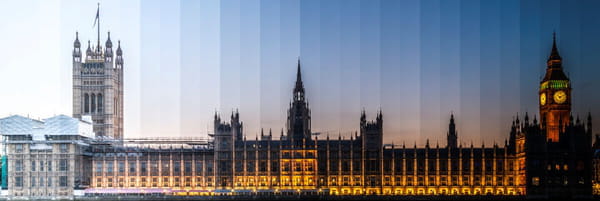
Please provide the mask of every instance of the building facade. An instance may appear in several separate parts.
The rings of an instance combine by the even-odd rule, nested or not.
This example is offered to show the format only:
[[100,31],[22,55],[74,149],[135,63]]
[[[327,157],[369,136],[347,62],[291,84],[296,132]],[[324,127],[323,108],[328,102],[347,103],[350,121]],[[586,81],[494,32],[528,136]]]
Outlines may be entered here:
[[[586,198],[592,195],[592,176],[591,114],[585,122],[571,118],[570,84],[562,68],[562,61],[555,43],[549,56],[546,77],[540,82],[540,122],[535,114],[531,121],[528,114],[515,117],[505,144],[463,146],[459,144],[454,115],[450,114],[446,146],[432,145],[428,140],[424,147],[383,144],[383,112],[379,111],[372,120],[368,120],[364,110],[358,118],[359,130],[350,136],[343,136],[318,138],[311,132],[311,113],[302,80],[300,61],[298,61],[296,81],[285,127],[277,138],[271,130],[253,139],[246,139],[239,112],[232,112],[228,121],[221,120],[221,114],[215,113],[213,130],[208,139],[192,138],[129,139],[98,137],[93,140],[75,135],[65,135],[70,137],[45,137],[46,141],[32,131],[24,132],[1,131],[8,146],[8,193],[17,196],[45,196],[41,189],[33,188],[37,181],[30,175],[38,174],[42,164],[25,162],[51,157],[53,170],[63,167],[63,160],[68,160],[67,170],[52,175],[52,195],[73,195],[76,189],[85,188],[84,195],[94,196],[135,195],[177,195],[186,196],[209,195],[295,195],[299,194],[310,195],[511,195],[538,198]],[[3,122],[15,121],[30,122],[31,128],[53,125],[54,119],[39,121],[18,117],[10,117]],[[98,102],[86,102],[83,98],[83,111],[98,111]],[[97,95],[106,92],[93,91],[93,86],[80,86],[84,98],[87,92]],[[95,60],[98,53],[91,52],[90,62]],[[39,154],[38,147],[45,147],[43,154]],[[69,152],[62,152],[65,142]],[[62,189],[54,190],[57,181]]]
[[[555,197],[591,197],[592,175],[591,116],[588,116],[586,124],[579,120],[566,119],[565,114],[570,114],[570,87],[561,65],[562,60],[554,43],[548,62],[547,76],[540,83],[540,123],[535,114],[531,122],[528,114],[513,121],[509,138],[503,145],[462,146],[457,143],[458,134],[456,130],[454,114],[450,117],[447,136],[447,146],[430,145],[428,141],[425,147],[383,144],[383,115],[380,110],[374,120],[368,121],[364,111],[359,118],[360,130],[347,139],[341,137],[320,139],[311,135],[311,117],[302,81],[300,62],[287,120],[286,133],[282,130],[278,139],[274,139],[272,130],[248,141],[244,134],[238,111],[231,114],[229,122],[223,122],[219,114],[214,115],[214,131],[207,146],[182,148],[128,148],[109,145],[101,151],[95,153],[93,183],[89,193],[113,193],[128,189],[130,193],[141,193],[156,192],[184,195],[221,194],[258,194],[263,193],[290,194],[373,195],[523,195],[536,198]],[[131,150],[124,153],[123,149]]]
[[7,163],[3,163],[2,169],[7,172],[4,180],[2,194],[14,198],[36,197],[41,198],[67,198],[76,195],[83,195],[85,189],[89,187],[91,176],[91,158],[89,152],[89,143],[94,137],[91,120],[88,115],[85,121],[61,115],[42,120],[37,120],[15,115],[0,119],[0,133],[2,133],[4,154],[7,158]]
[[94,131],[97,136],[104,136],[116,139],[122,139],[123,135],[123,58],[119,40],[117,47],[115,56],[113,49],[113,45],[110,36],[109,31],[104,49],[101,45],[99,37],[95,47],[93,47],[88,39],[88,46],[84,56],[82,53],[78,33],[74,42],[73,57],[73,117],[80,118],[85,115],[90,115],[94,123]]

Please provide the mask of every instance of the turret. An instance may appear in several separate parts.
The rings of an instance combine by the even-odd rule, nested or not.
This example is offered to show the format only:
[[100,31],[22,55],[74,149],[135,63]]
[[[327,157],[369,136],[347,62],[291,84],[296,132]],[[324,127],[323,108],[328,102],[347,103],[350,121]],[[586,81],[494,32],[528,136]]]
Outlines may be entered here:
[[118,46],[116,52],[116,63],[115,67],[118,69],[122,69],[123,67],[124,62],[123,64],[122,50],[120,44],[120,39],[118,42]]
[[[113,57],[112,42],[110,38],[110,32],[108,32],[108,35],[107,40],[105,44],[105,48],[106,47],[104,55],[105,55],[105,61],[107,62],[111,62],[113,61]],[[112,66],[113,65],[109,66],[112,67]]]
[[454,117],[452,113],[451,115],[450,122],[449,124],[447,136],[447,147],[450,148],[457,148],[457,134]]
[[93,55],[93,51],[92,53],[91,47],[90,40],[88,40],[88,46],[86,52],[86,57],[87,59],[91,59]]
[[76,32],[76,38],[74,42],[73,57],[73,62],[81,62],[81,53],[80,46],[81,46],[80,42],[78,38],[78,32]]

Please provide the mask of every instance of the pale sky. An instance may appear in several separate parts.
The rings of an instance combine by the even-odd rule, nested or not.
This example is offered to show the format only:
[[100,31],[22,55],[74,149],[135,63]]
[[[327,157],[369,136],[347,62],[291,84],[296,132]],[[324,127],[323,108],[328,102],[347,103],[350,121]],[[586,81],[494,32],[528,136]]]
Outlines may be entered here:
[[[424,144],[426,138],[444,145],[450,111],[456,114],[460,143],[502,142],[507,138],[512,117],[518,113],[538,114],[537,89],[551,45],[552,30],[557,30],[560,53],[565,60],[565,69],[572,80],[573,92],[573,113],[584,115],[590,110],[595,117],[596,129],[600,128],[600,101],[597,57],[600,53],[600,1],[538,0],[530,1],[508,0],[479,1],[475,0],[450,1],[438,0],[333,0],[329,1],[303,0],[278,1],[274,0],[172,0],[168,1],[148,0],[101,0],[101,43],[106,41],[106,32],[110,30],[113,43],[121,39],[125,63],[125,137],[178,136],[206,136],[208,130],[212,130],[212,118],[215,111],[222,113],[222,119],[229,120],[230,112],[238,108],[247,136],[252,139],[262,128],[272,128],[276,136],[285,125],[286,111],[292,95],[297,57],[302,59],[302,74],[312,112],[312,131],[347,136],[358,128],[360,110],[364,108],[372,120],[380,107],[384,112],[384,143]],[[96,41],[96,29],[92,27],[98,1],[54,0],[0,1],[0,94],[2,98],[0,116],[19,114],[36,118],[44,118],[57,114],[72,115],[71,56],[75,32],[79,31],[82,49],[87,48],[87,40]]]

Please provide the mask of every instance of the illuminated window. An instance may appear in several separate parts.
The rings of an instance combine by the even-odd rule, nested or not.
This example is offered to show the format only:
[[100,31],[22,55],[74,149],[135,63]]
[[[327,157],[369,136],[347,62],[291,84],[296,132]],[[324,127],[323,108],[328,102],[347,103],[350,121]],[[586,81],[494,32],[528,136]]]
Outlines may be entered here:
[[539,186],[540,185],[540,181],[539,177],[533,177],[532,180],[532,185],[535,186]]
[[164,187],[168,187],[169,185],[169,178],[167,177],[163,177],[163,181],[162,179],[163,185]]

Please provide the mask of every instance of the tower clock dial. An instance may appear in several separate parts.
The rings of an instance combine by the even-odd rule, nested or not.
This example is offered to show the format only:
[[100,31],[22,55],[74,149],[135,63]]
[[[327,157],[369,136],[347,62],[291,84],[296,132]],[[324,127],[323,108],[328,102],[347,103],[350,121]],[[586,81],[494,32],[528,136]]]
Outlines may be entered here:
[[567,98],[567,96],[565,92],[561,90],[562,91],[559,91],[555,92],[553,96],[554,100],[556,103],[561,104],[565,102]]
[[540,103],[541,105],[545,105],[546,103],[546,98],[547,100],[546,95],[547,94],[543,93],[540,95]]

